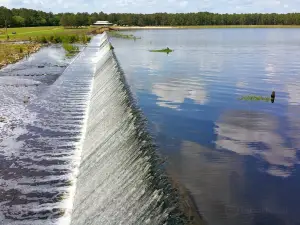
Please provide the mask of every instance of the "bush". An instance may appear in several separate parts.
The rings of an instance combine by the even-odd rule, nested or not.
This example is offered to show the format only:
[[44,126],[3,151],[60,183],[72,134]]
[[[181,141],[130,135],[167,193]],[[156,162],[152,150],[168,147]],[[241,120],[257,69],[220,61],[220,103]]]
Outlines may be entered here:
[[79,48],[76,46],[72,45],[68,43],[63,43],[63,45],[62,45],[65,50],[67,51],[68,55],[72,55],[79,51]]
[[48,43],[48,42],[45,36],[42,36],[40,42],[43,43]]
[[86,42],[87,44],[87,36],[86,35],[82,35],[80,38],[81,42],[85,44]]
[[62,43],[62,38],[59,36],[55,36],[53,41],[55,42],[53,43]]
[[55,42],[54,39],[55,38],[52,34],[51,36],[49,36],[48,40],[50,41],[48,42],[54,43]]
[[70,43],[74,43],[79,41],[80,39],[78,35],[69,35],[71,36],[66,36],[66,42]]

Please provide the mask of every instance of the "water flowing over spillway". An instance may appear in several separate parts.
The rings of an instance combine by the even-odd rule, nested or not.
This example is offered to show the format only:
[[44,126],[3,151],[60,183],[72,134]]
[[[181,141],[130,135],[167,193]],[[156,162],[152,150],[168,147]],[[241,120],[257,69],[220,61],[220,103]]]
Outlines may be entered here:
[[143,120],[139,112],[134,106],[122,72],[113,53],[109,49],[109,43],[106,42],[102,48],[103,55],[95,73],[86,129],[77,184],[77,188],[72,218],[72,225],[101,224],[181,224],[181,219],[171,215],[176,205],[171,206],[172,200],[171,193],[166,193],[170,188],[158,170],[157,165],[159,161],[156,156],[148,135],[144,128]]
[[[183,220],[177,206],[177,199],[173,194],[172,189],[160,169],[159,162],[149,136],[145,129],[144,119],[136,108],[125,79],[114,54],[111,50],[106,33],[93,38],[91,42],[66,69],[62,75],[47,89],[41,93],[37,92],[31,96],[32,101],[27,104],[22,104],[22,96],[16,96],[7,94],[8,98],[1,107],[1,112],[7,121],[1,125],[0,154],[1,167],[0,194],[0,224],[30,225],[49,224],[75,225],[106,224],[182,224]],[[5,77],[6,82],[25,82],[27,86],[41,85],[41,81],[14,79]],[[17,114],[23,115],[18,118]]]

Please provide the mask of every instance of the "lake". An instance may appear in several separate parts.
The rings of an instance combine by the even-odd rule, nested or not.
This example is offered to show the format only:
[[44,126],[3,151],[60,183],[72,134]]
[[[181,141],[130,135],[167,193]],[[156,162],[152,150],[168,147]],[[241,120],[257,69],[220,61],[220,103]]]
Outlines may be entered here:
[[[149,129],[152,134],[161,154],[168,158],[167,167],[174,175],[191,193],[200,212],[208,224],[217,225],[265,225],[300,224],[300,209],[298,205],[300,201],[300,169],[299,165],[300,135],[300,61],[300,29],[205,29],[175,30],[144,30],[129,32],[142,39],[130,40],[112,38],[115,52],[124,71],[132,92],[149,123]],[[251,94],[269,97],[274,89],[276,93],[275,102],[251,101],[240,101],[240,97]],[[166,48],[167,46],[175,51],[169,54],[148,52],[152,49]]]

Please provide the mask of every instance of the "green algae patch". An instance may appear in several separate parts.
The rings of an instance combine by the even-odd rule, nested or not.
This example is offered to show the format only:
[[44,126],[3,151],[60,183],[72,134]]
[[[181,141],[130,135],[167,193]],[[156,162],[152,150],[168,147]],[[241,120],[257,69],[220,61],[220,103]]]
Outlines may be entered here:
[[151,52],[156,52],[165,53],[170,54],[168,53],[173,52],[173,50],[167,47],[168,48],[156,50],[148,50]]
[[237,99],[244,101],[262,101],[269,102],[271,101],[271,97],[267,97],[254,95],[245,95],[247,96],[243,96]]
[[126,39],[131,39],[135,40],[137,39],[141,39],[141,37],[137,37],[132,34],[126,34],[116,31],[110,31],[108,32],[111,37]]

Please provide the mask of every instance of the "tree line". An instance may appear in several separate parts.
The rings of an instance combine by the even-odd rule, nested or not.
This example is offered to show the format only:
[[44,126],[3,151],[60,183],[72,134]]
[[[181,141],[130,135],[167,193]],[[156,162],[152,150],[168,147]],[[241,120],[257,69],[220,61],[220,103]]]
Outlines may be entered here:
[[162,13],[144,14],[122,13],[115,13],[107,14],[103,12],[96,13],[64,13],[54,14],[50,12],[48,13],[41,11],[23,8],[17,9],[9,9],[2,6],[0,9],[0,27],[4,27],[6,22],[11,27],[21,27],[44,26],[59,26],[57,25],[76,27],[90,25],[98,20],[107,20],[115,24],[121,25],[138,26],[175,26],[208,25],[300,25],[300,13],[277,14],[273,13],[264,14],[260,13],[236,14],[222,14],[205,12],[189,13]]

